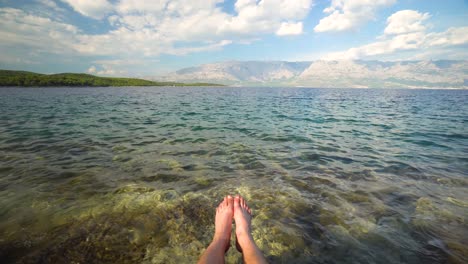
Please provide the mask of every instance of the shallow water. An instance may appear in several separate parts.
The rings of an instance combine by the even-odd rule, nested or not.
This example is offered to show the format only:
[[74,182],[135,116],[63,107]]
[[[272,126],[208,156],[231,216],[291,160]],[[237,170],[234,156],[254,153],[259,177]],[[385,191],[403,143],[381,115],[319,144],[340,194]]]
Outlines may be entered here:
[[[213,235],[214,209],[225,194],[238,194],[245,196],[253,210],[254,239],[272,263],[468,263],[468,157],[468,91],[262,88],[71,88],[0,89],[0,263],[194,263]],[[227,255],[229,263],[241,262],[240,255],[233,246]]]

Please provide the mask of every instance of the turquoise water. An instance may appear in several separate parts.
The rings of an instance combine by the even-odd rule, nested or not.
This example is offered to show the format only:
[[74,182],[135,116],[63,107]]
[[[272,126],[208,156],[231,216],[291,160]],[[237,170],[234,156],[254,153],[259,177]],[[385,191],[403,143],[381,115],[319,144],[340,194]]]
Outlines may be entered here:
[[[468,90],[378,90],[352,89],[239,88],[74,88],[0,89],[0,263],[193,263],[208,244],[214,231],[213,223],[215,208],[224,195],[238,193],[245,196],[253,210],[253,230],[256,242],[272,263],[466,263],[468,259],[468,128]],[[227,254],[228,263],[238,263],[241,259],[234,245]]]

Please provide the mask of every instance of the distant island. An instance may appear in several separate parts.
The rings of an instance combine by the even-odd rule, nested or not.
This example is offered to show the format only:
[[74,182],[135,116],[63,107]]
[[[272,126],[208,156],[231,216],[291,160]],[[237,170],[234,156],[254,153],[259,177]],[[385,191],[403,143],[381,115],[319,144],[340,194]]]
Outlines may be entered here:
[[0,86],[7,87],[65,87],[103,87],[136,86],[224,86],[220,84],[198,82],[194,83],[168,82],[162,82],[131,78],[101,77],[88,74],[76,73],[44,74],[25,71],[0,70]]

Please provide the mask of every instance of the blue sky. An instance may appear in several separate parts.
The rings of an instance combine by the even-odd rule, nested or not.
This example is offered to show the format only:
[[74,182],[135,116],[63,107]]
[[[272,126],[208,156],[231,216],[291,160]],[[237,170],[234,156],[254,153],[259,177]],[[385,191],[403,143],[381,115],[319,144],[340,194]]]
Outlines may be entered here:
[[46,73],[67,72],[86,72],[98,75],[131,76],[149,77],[167,73],[185,67],[226,60],[285,60],[292,61],[352,59],[383,60],[468,59],[468,1],[463,0],[233,0],[31,0],[0,0],[0,68],[27,70]]

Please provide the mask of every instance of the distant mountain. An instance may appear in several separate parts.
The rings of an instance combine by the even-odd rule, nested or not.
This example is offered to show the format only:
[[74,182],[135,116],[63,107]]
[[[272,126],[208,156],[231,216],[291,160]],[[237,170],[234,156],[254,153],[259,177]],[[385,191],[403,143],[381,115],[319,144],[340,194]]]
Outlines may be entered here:
[[468,61],[443,60],[435,61],[403,61],[393,62],[353,60],[335,61],[325,61],[320,60],[308,62],[264,61],[235,61],[221,62],[182,69],[161,78],[165,80],[175,81],[194,82],[200,81],[221,83],[229,85],[278,86],[338,87],[351,87],[400,88],[463,88],[468,89]]
[[95,87],[118,86],[219,86],[218,84],[202,83],[190,83],[160,82],[131,78],[100,77],[87,74],[73,73],[50,74],[50,75],[36,73],[32,72],[22,71],[0,70],[0,86],[9,86],[32,87],[44,86],[53,87],[63,86],[86,87],[92,86]]
[[166,80],[182,80],[187,81],[204,80],[208,82],[213,82],[233,85],[237,84],[242,85],[262,85],[280,84],[283,82],[291,80],[299,75],[312,64],[309,62],[297,62],[275,61],[229,61],[210,64],[206,64],[195,67],[185,68],[163,77]]

